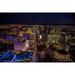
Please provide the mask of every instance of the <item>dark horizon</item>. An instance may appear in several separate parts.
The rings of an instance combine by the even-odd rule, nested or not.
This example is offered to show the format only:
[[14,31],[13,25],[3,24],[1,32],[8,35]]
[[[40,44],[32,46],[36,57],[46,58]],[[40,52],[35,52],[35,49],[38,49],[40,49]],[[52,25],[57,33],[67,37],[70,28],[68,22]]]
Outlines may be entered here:
[[68,25],[73,24],[75,24],[75,14],[73,13],[0,13],[0,24],[41,24],[45,25],[46,23],[46,25],[51,24],[70,24]]

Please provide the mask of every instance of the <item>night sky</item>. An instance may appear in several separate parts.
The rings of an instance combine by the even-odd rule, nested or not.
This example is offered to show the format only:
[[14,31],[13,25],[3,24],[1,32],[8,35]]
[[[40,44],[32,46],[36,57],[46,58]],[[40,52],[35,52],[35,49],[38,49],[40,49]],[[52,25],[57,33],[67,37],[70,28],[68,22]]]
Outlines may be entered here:
[[0,13],[0,24],[75,24],[75,15],[72,13]]

